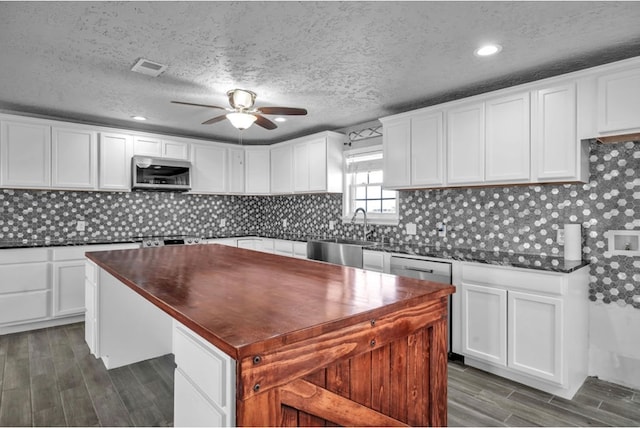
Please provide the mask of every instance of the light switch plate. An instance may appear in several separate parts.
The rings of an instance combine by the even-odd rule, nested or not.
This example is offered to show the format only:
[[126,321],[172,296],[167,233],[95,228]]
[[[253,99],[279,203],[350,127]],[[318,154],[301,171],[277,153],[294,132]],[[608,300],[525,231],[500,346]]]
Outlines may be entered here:
[[220,227],[225,227],[226,225],[226,219],[221,219],[220,222]]
[[86,224],[84,220],[78,220],[77,223],[76,227],[76,231],[85,231]]
[[282,222],[282,227],[285,228],[287,227],[287,219],[283,219]]
[[333,221],[329,221],[329,230],[334,230],[335,228],[335,222]]
[[412,223],[407,223],[406,226],[406,230],[408,235],[415,235],[416,233],[416,224]]

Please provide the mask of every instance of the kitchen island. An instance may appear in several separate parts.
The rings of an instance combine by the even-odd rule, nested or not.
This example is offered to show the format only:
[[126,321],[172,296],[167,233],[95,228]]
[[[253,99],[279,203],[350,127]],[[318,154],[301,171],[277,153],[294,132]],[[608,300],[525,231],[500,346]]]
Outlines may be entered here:
[[[88,318],[100,338],[92,338],[94,355],[101,357],[109,369],[174,351],[176,357],[175,424],[221,424],[245,426],[324,425],[326,421],[343,425],[417,425],[444,426],[447,422],[447,300],[454,286],[217,245],[196,245],[87,253],[87,276],[95,278],[96,288],[88,299]],[[207,410],[198,409],[199,400],[222,417],[206,421]],[[91,297],[95,304],[93,313],[89,309]]]

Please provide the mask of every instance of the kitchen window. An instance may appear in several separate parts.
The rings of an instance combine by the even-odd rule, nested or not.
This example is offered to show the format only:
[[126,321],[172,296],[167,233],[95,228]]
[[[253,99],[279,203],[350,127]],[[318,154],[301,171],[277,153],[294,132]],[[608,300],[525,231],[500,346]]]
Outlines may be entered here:
[[[397,191],[383,190],[383,152],[380,146],[345,151],[345,178],[344,201],[344,216],[343,221],[350,222],[356,209],[363,208],[367,213],[367,219],[370,223],[379,224],[398,224],[398,204]],[[356,222],[362,223],[363,215],[358,215]]]

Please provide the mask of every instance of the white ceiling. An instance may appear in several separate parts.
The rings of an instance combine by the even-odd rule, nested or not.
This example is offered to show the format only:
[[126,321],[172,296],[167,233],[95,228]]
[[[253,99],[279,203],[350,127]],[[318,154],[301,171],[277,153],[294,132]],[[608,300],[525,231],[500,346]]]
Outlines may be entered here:
[[[221,110],[175,105],[170,100],[227,106],[226,91],[235,87],[256,91],[258,106],[307,107],[309,115],[291,118],[271,132],[255,125],[242,133],[243,143],[272,143],[317,131],[343,129],[395,113],[634,56],[640,52],[640,2],[151,2],[0,2],[0,110],[58,117],[78,121],[238,143],[240,133],[227,120],[210,126],[200,123],[220,114]],[[167,70],[156,79],[129,71],[139,57],[169,65]],[[494,58],[478,58],[472,52],[487,40],[502,44],[504,50]],[[150,119],[143,123],[132,121],[131,115],[145,115]]]

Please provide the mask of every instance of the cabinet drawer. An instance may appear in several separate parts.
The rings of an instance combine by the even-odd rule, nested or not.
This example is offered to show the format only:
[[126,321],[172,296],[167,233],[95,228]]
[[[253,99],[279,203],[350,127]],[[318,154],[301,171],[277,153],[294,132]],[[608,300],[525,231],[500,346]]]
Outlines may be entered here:
[[26,264],[0,265],[0,277],[2,280],[0,287],[0,294],[41,290],[45,290],[49,288],[48,263],[30,263]]
[[182,372],[180,369],[175,369],[174,390],[174,426],[179,427],[193,427],[200,426],[204,427],[233,426],[233,424],[226,415],[214,406],[202,396],[198,390]]
[[21,263],[44,262],[48,261],[48,250],[45,248],[25,248],[23,249],[6,249],[0,250],[0,265]]
[[48,290],[41,291],[4,295],[0,296],[0,324],[6,324],[48,317]]
[[522,269],[474,264],[468,264],[466,263],[462,265],[462,281],[475,283],[486,284],[493,286],[506,287],[510,289],[514,289],[530,291],[540,293],[562,295],[567,294],[567,287],[562,274]]
[[231,369],[235,362],[228,356],[180,324],[174,323],[174,351],[176,365],[192,383],[196,385],[209,400],[222,408],[229,406],[229,402],[236,397],[230,396],[229,385],[235,382],[235,377],[231,378]]

